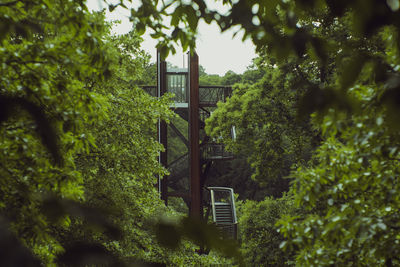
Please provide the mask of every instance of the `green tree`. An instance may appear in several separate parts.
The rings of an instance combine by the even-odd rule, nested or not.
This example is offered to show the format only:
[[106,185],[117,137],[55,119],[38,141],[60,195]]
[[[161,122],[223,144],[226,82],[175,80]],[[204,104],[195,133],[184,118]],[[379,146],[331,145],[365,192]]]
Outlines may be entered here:
[[[135,84],[142,73],[143,63],[147,59],[140,48],[140,39],[133,32],[120,36],[111,36],[107,38],[107,46],[103,51],[113,60],[110,64],[111,78],[104,82],[96,80],[90,82],[92,88],[108,102],[107,117],[94,124],[85,125],[86,131],[94,137],[96,141],[88,154],[83,154],[76,158],[77,169],[83,174],[86,203],[93,207],[101,208],[106,210],[111,208],[115,210],[111,221],[122,231],[121,240],[106,243],[109,249],[123,257],[130,257],[150,261],[158,261],[162,258],[155,259],[156,255],[147,252],[158,247],[152,232],[152,226],[151,219],[156,220],[158,214],[163,211],[163,206],[158,196],[155,185],[157,181],[156,176],[163,176],[165,171],[158,162],[157,157],[162,148],[156,139],[157,135],[156,122],[160,119],[168,119],[172,114],[168,107],[168,98],[157,99],[149,95]],[[87,231],[81,231],[81,238],[88,235]],[[95,241],[100,241],[98,236],[94,235]]]
[[204,86],[209,85],[222,85],[222,79],[219,75],[215,74],[205,74],[199,77],[199,84]]
[[294,256],[293,252],[290,254],[281,250],[279,245],[285,240],[282,234],[278,232],[276,225],[277,221],[286,215],[293,215],[299,212],[295,210],[292,197],[286,195],[281,198],[275,199],[268,197],[260,201],[247,200],[243,202],[238,202],[239,234],[239,238],[241,242],[241,250],[245,259],[246,266],[287,266],[293,264]]
[[244,83],[253,84],[259,81],[265,74],[265,69],[261,62],[263,62],[262,57],[258,57],[253,59],[253,61],[251,65],[247,67],[246,71],[242,74],[241,83]]
[[144,67],[143,74],[140,79],[136,82],[140,85],[147,85],[156,86],[157,82],[157,68],[156,63],[145,63]]
[[231,86],[235,84],[235,83],[239,83],[241,80],[241,76],[230,70],[225,73],[225,74],[222,78],[222,84],[225,85]]
[[[141,40],[134,32],[117,37],[109,35],[109,26],[104,21],[104,14],[90,14],[84,5],[74,3],[48,2],[38,5],[17,1],[0,6],[2,19],[11,24],[2,36],[1,120],[2,124],[1,157],[1,215],[11,221],[11,229],[23,243],[47,266],[57,262],[70,265],[85,264],[102,264],[119,265],[122,261],[140,260],[178,265],[203,264],[225,260],[217,255],[202,257],[195,253],[196,246],[185,241],[180,250],[172,253],[158,243],[155,234],[157,217],[164,213],[175,214],[163,205],[155,188],[155,175],[163,176],[167,171],[157,162],[157,156],[162,147],[156,140],[156,123],[171,116],[168,98],[155,99],[136,86],[143,77],[149,58],[139,47]],[[18,259],[9,259],[14,255],[18,258],[21,254],[0,255],[12,262],[23,262]],[[2,219],[0,233],[7,232]],[[14,251],[25,251],[16,246],[10,248]],[[34,258],[29,256],[24,262],[28,262]],[[11,244],[1,243],[2,247],[16,243]],[[0,242],[10,242],[10,238]],[[99,212],[106,212],[108,217]]]
[[85,80],[94,77],[101,80],[108,71],[108,60],[100,50],[103,42],[100,33],[104,24],[102,19],[97,19],[88,13],[86,6],[82,3],[57,1],[11,1],[0,6],[1,34],[0,38],[1,44],[0,54],[1,66],[0,96],[1,102],[1,137],[0,148],[1,196],[0,200],[1,214],[11,222],[11,230],[45,263],[50,263],[62,248],[54,236],[52,230],[55,225],[67,227],[70,219],[64,217],[55,223],[51,222],[42,206],[46,195],[55,195],[61,198],[79,200],[83,198],[82,176],[75,170],[74,155],[88,149],[94,138],[85,132],[83,125],[93,121],[104,113],[100,108],[101,100],[96,93],[92,92],[85,87]]
[[[279,196],[289,188],[289,180],[283,178],[289,175],[292,165],[307,161],[313,150],[318,132],[314,133],[307,120],[298,120],[296,114],[296,107],[302,93],[299,87],[296,91],[291,89],[296,85],[298,76],[294,71],[290,73],[284,72],[270,65],[265,71],[266,75],[254,85],[240,84],[234,87],[233,95],[224,103],[219,103],[218,108],[207,121],[206,130],[211,136],[220,137],[230,150],[246,155],[251,166],[254,170],[253,178],[264,184],[268,189],[270,195]],[[230,128],[235,127],[237,134],[236,140],[232,140]]]
[[398,187],[397,179],[399,171],[397,141],[399,137],[397,131],[392,131],[388,125],[384,114],[371,105],[370,101],[376,93],[376,88],[361,85],[354,88],[352,92],[363,100],[365,105],[363,110],[352,115],[332,113],[326,116],[322,122],[322,126],[324,141],[314,159],[315,165],[299,168],[294,174],[296,178],[293,189],[295,196],[296,205],[303,208],[309,215],[300,217],[288,217],[281,220],[281,230],[289,240],[283,246],[297,250],[297,262],[299,266],[305,265],[316,266],[336,264],[343,266],[365,265],[394,266],[399,264],[399,217],[397,211],[399,206]]

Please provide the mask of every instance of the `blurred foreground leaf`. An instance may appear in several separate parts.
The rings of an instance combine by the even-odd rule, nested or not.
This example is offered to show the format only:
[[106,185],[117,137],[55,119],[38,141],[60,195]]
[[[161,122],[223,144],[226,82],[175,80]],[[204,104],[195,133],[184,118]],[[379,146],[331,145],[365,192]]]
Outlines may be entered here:
[[21,109],[25,110],[31,115],[35,122],[37,126],[37,131],[40,137],[43,144],[48,150],[57,164],[62,165],[62,157],[59,150],[58,145],[57,135],[49,119],[44,112],[44,108],[36,104],[21,97],[13,97],[2,95],[0,95],[0,123],[19,113]]
[[90,265],[101,266],[125,266],[118,258],[109,252],[106,248],[99,244],[95,244],[82,242],[78,242],[72,244],[66,248],[64,253],[61,254],[58,258],[58,263],[63,266],[86,266]]
[[214,250],[219,252],[228,257],[233,257],[238,261],[240,265],[243,265],[243,260],[239,250],[239,246],[236,240],[228,239],[223,239],[220,231],[215,224],[207,224],[206,222],[189,217],[185,217],[177,224],[161,222],[157,225],[157,237],[160,243],[165,246],[170,248],[177,249],[182,238],[187,238],[206,251],[209,250]]
[[44,200],[42,208],[44,213],[51,221],[56,221],[64,216],[69,215],[74,217],[78,217],[88,222],[92,226],[96,229],[100,228],[106,235],[113,239],[120,239],[122,234],[120,229],[113,224],[108,218],[110,212],[99,208],[94,208],[84,204],[74,201],[66,199],[62,199],[55,197],[50,197]]
[[8,223],[0,216],[0,266],[23,266],[32,267],[41,266],[40,262],[37,258],[33,256],[30,250],[23,246],[20,242],[9,229]]

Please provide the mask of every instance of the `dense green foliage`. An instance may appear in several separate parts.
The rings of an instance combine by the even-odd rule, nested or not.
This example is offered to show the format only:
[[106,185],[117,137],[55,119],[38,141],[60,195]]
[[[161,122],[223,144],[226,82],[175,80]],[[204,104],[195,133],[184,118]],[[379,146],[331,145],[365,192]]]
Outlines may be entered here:
[[[397,196],[398,162],[398,144],[397,122],[393,120],[397,104],[392,101],[398,85],[396,71],[399,57],[398,50],[392,29],[386,28],[368,42],[362,41],[363,46],[368,48],[371,57],[380,58],[380,67],[387,66],[388,70],[379,76],[373,61],[360,67],[360,73],[354,77],[356,83],[347,91],[347,98],[353,103],[351,115],[340,108],[328,110],[326,115],[315,114],[315,123],[320,127],[324,140],[313,160],[313,164],[298,169],[293,175],[297,177],[293,188],[296,204],[304,208],[308,215],[303,217],[289,217],[281,221],[281,231],[289,238],[284,248],[290,248],[297,252],[296,262],[300,265],[328,265],[333,263],[345,266],[362,265],[382,265],[391,266],[400,264],[397,256],[399,248],[399,219],[397,213],[400,203]],[[346,78],[342,76],[338,84],[343,84]],[[336,24],[344,24],[348,22],[344,19]],[[385,76],[390,79],[382,83]],[[344,31],[338,27],[335,31]],[[348,54],[343,56],[350,60]],[[355,42],[361,42],[356,38]]]
[[284,266],[293,263],[293,254],[286,253],[280,249],[280,245],[285,239],[277,230],[276,224],[279,219],[286,215],[295,215],[295,211],[292,197],[284,196],[279,199],[275,199],[268,197],[259,202],[250,200],[238,203],[239,231],[239,239],[242,245],[242,252],[245,259],[246,266]]
[[209,85],[217,85],[232,86],[237,83],[252,84],[256,82],[263,77],[264,73],[264,68],[258,68],[257,64],[258,63],[255,62],[246,69],[243,74],[237,74],[230,70],[225,73],[223,77],[216,74],[207,74],[202,66],[199,67],[199,84],[204,86]]
[[[265,184],[269,188],[268,195],[280,196],[282,192],[287,191],[289,182],[284,177],[288,176],[293,165],[307,161],[315,145],[314,136],[315,134],[306,120],[299,121],[296,117],[296,106],[300,97],[304,94],[301,89],[291,90],[298,85],[297,80],[300,76],[289,66],[283,66],[293,72],[287,72],[268,64],[264,69],[265,75],[257,82],[252,85],[246,84],[240,84],[235,87],[231,98],[225,103],[219,103],[218,108],[207,122],[207,130],[211,136],[222,137],[228,149],[238,152],[244,153],[255,170],[253,178]],[[237,132],[237,139],[232,141],[230,129],[234,126]]]
[[[152,79],[143,73],[149,66],[149,56],[139,49],[141,40],[134,32],[120,36],[111,36],[103,14],[89,14],[85,5],[77,2],[43,1],[34,4],[29,1],[16,1],[0,5],[2,24],[1,47],[2,73],[0,98],[1,106],[1,154],[1,235],[7,237],[0,240],[2,264],[9,266],[39,265],[37,258],[45,265],[60,263],[75,266],[81,264],[121,265],[125,262],[131,264],[140,261],[181,266],[230,262],[215,253],[203,256],[196,253],[197,246],[184,239],[179,250],[173,251],[160,245],[156,237],[157,222],[163,216],[182,216],[166,208],[159,198],[155,185],[157,181],[156,175],[163,176],[167,171],[158,163],[157,155],[163,149],[156,139],[156,124],[160,118],[168,121],[171,115],[168,98],[155,99],[136,86],[142,81]],[[184,234],[190,237],[192,232],[186,229]],[[13,240],[13,235],[17,236],[19,241]],[[14,253],[7,253],[6,248]]]
[[[87,12],[85,6],[75,2],[51,1],[41,1],[37,3],[17,1],[0,7],[1,25],[1,86],[0,90],[1,106],[1,164],[1,196],[0,205],[2,215],[12,220],[12,229],[22,240],[25,245],[29,247],[45,262],[51,261],[62,249],[52,233],[51,225],[40,207],[46,194],[54,194],[62,198],[78,200],[83,198],[82,176],[76,171],[74,163],[74,154],[85,152],[93,142],[93,138],[85,133],[83,125],[91,122],[104,112],[99,105],[99,96],[85,87],[85,80],[89,78],[102,79],[103,73],[107,72],[106,58],[101,52],[102,38],[99,29],[103,27],[103,22],[99,21]],[[65,227],[69,224],[69,220],[65,218],[57,223]]]
[[[294,187],[296,205],[304,208],[308,216],[285,218],[281,220],[282,230],[288,238],[288,242],[284,244],[298,252],[297,263],[303,265],[327,265],[335,263],[344,266],[350,266],[362,264],[369,265],[399,264],[397,256],[399,252],[399,218],[398,211],[399,203],[397,178],[399,170],[399,165],[396,159],[398,134],[391,132],[383,122],[383,116],[373,108],[366,107],[368,114],[356,114],[349,116],[342,114],[333,119],[334,114],[325,117],[323,123],[324,141],[314,159],[318,164],[296,170],[297,182]],[[371,87],[361,86],[354,88],[354,93],[359,94],[367,103],[374,91]]]
[[[399,61],[399,41],[400,17],[398,1],[329,1],[317,0],[312,1],[268,1],[257,3],[250,1],[226,1],[230,6],[230,12],[223,14],[209,10],[203,1],[198,1],[191,7],[182,2],[176,9],[198,14],[197,18],[181,17],[167,9],[163,10],[172,16],[172,40],[179,40],[183,45],[190,36],[180,29],[180,21],[195,32],[198,21],[202,17],[207,23],[214,21],[224,30],[238,24],[256,45],[261,57],[282,72],[284,79],[290,82],[292,74],[297,81],[293,86],[300,91],[288,111],[280,113],[278,119],[292,114],[292,108],[297,105],[299,118],[306,119],[315,111],[314,128],[321,133],[322,143],[311,161],[303,163],[297,159],[292,160],[298,170],[292,173],[295,204],[309,214],[302,216],[289,216],[281,220],[281,230],[288,238],[282,247],[297,254],[296,264],[300,266],[343,265],[398,265],[399,236],[398,161],[398,131]],[[275,101],[272,97],[263,100],[262,96],[271,92],[271,86],[264,84],[255,92],[256,85],[248,91],[238,86],[237,92],[222,109],[231,105],[237,96],[248,94],[248,99],[242,103],[252,103],[252,108],[238,109],[248,111],[243,117],[238,110],[227,109],[214,117],[216,124],[228,126],[222,118],[235,118],[234,122],[249,119],[251,128],[240,124],[250,138],[271,124],[275,127],[286,124],[276,124],[277,116],[271,120],[261,112],[252,112]],[[259,138],[260,149],[253,149],[254,157],[251,163],[275,172],[282,171],[283,157],[289,146],[273,146],[283,137],[290,136],[290,130],[280,129]],[[229,127],[222,127],[215,135],[225,136],[225,142],[233,148],[241,142],[231,143],[228,134]],[[256,171],[255,175],[266,181],[272,177],[271,173]],[[294,60],[294,66],[284,73],[285,64]],[[285,103],[286,97],[278,97],[277,104]],[[297,141],[306,136],[299,134]],[[291,93],[285,88],[283,95]],[[274,167],[274,159],[279,159]]]
[[[104,82],[93,80],[89,82],[91,88],[105,99],[108,103],[107,116],[102,120],[86,125],[87,133],[91,134],[96,141],[88,154],[82,154],[76,158],[76,164],[84,179],[85,197],[87,204],[93,207],[115,210],[111,221],[122,231],[121,238],[117,241],[106,243],[108,248],[122,257],[130,257],[150,261],[162,261],[161,252],[154,238],[151,220],[157,218],[157,214],[165,212],[163,208],[155,187],[156,180],[155,175],[162,175],[166,172],[158,163],[157,157],[161,147],[156,138],[156,123],[160,117],[166,119],[171,115],[166,98],[157,100],[135,85],[135,81],[141,74],[143,63],[146,57],[141,56],[140,40],[133,32],[119,37],[110,37],[105,50],[113,60],[110,64],[111,78]],[[86,231],[82,231],[77,239],[88,239]],[[102,238],[95,233],[92,238],[98,242],[103,242]],[[80,231],[74,228],[81,226],[78,222],[72,229],[74,236]],[[133,53],[136,57],[132,58]]]
[[[158,244],[149,220],[168,209],[157,199],[154,176],[166,173],[155,159],[161,147],[154,138],[156,120],[170,117],[167,99],[156,100],[138,89],[136,84],[154,81],[154,76],[144,72],[155,68],[139,48],[140,40],[137,36],[148,27],[154,30],[152,35],[160,41],[158,47],[164,56],[174,50],[173,43],[179,41],[183,48],[194,47],[199,20],[217,23],[223,31],[238,25],[257,47],[259,57],[251,68],[241,76],[229,71],[224,77],[201,74],[200,80],[208,84],[236,84],[234,93],[227,103],[221,104],[208,123],[208,132],[225,142],[230,149],[249,159],[257,181],[269,186],[268,195],[278,196],[289,187],[286,175],[292,178],[291,198],[275,199],[267,198],[259,203],[248,201],[241,205],[242,249],[247,265],[290,264],[305,266],[400,265],[399,170],[398,119],[400,87],[399,43],[400,21],[399,0],[338,1],[322,0],[300,1],[224,1],[231,10],[225,14],[209,9],[204,1],[175,1],[164,5],[155,0],[144,1],[130,12],[136,32],[118,37],[111,37],[102,16],[89,13],[82,1],[11,1],[0,4],[0,73],[0,120],[1,124],[0,161],[0,233],[11,236],[3,221],[10,221],[10,231],[46,265],[59,260],[72,264],[86,253],[104,256],[103,261],[112,265],[131,258],[174,265],[182,265],[223,262],[217,255],[201,256],[194,253],[196,246],[182,239],[180,251],[171,252]],[[193,237],[195,222],[182,221],[183,228],[159,224],[159,238],[165,246],[185,235]],[[34,261],[12,237],[0,240],[1,248],[11,244],[28,260]],[[218,246],[229,255],[227,248],[209,238],[206,231],[200,232],[204,242]],[[237,140],[230,139],[231,125],[237,128]],[[165,16],[171,16],[170,25],[166,25]],[[101,214],[100,210],[108,210],[108,217]]]

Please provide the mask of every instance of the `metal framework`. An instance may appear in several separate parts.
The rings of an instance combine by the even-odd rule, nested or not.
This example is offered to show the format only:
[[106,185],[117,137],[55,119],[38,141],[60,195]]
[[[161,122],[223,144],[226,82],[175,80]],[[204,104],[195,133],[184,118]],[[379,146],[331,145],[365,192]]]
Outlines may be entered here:
[[[159,180],[159,189],[161,193],[161,198],[168,204],[168,197],[180,197],[185,201],[189,208],[189,215],[196,218],[203,218],[203,194],[205,181],[212,162],[216,160],[224,160],[231,159],[232,155],[224,150],[223,145],[216,143],[204,134],[205,119],[208,118],[216,107],[218,101],[225,101],[232,91],[230,87],[222,86],[199,86],[199,67],[197,54],[194,52],[189,55],[188,69],[176,68],[168,68],[166,62],[162,60],[157,52],[157,87],[145,86],[142,88],[152,95],[159,97],[168,92],[174,93],[174,104],[172,108],[187,125],[187,132],[182,132],[182,127],[181,129],[172,123],[168,126],[165,122],[159,122],[158,129],[160,143],[164,145],[165,151],[160,154],[159,159],[160,163],[167,167],[170,171],[170,175]],[[168,136],[173,135],[180,140],[185,145],[186,151],[181,151],[181,155],[175,158],[168,158],[169,152]]]

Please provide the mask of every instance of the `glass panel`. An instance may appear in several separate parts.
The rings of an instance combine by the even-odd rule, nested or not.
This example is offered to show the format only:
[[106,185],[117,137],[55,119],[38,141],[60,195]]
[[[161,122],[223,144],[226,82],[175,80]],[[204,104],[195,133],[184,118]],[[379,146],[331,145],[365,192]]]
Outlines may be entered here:
[[188,102],[187,89],[188,88],[187,83],[187,74],[183,73],[182,74],[178,73],[180,74],[167,74],[167,91],[174,94],[175,95],[173,98],[174,102],[181,103],[186,103]]

